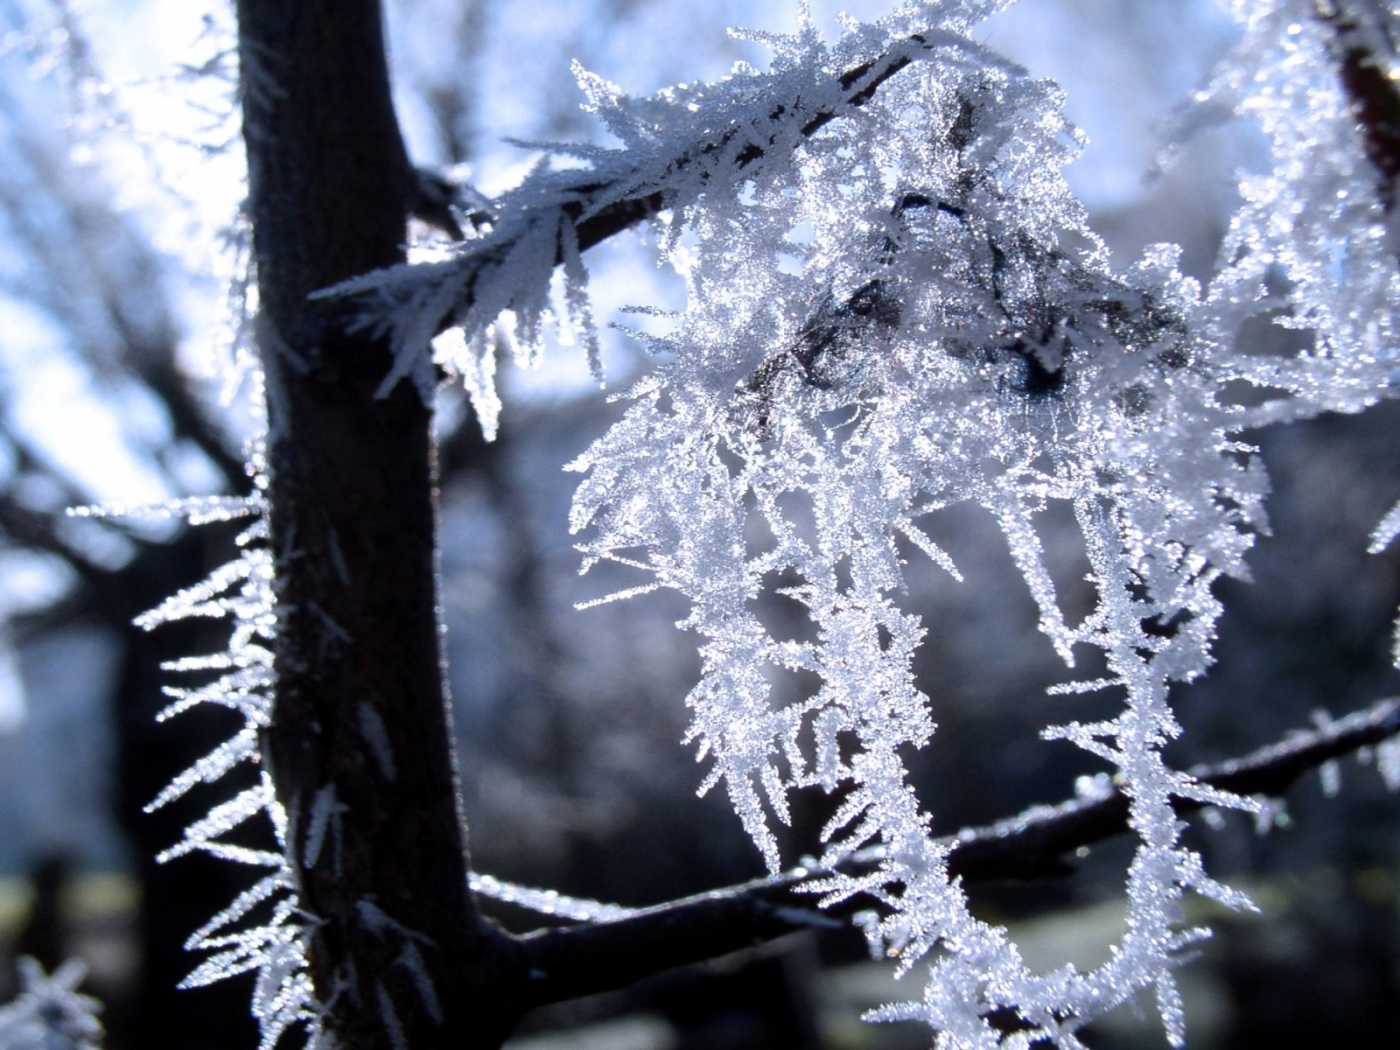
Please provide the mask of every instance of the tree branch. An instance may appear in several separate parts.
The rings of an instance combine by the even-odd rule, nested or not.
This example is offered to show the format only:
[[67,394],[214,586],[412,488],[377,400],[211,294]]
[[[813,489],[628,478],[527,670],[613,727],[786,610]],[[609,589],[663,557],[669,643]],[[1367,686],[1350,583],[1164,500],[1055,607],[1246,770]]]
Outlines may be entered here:
[[1334,48],[1338,65],[1338,77],[1349,99],[1360,129],[1364,151],[1377,170],[1379,196],[1385,210],[1391,212],[1396,204],[1397,185],[1400,181],[1400,92],[1389,75],[1391,67],[1382,57],[1375,54],[1369,36],[1387,36],[1386,27],[1378,24],[1365,25],[1364,17],[1337,0],[1316,0],[1317,19],[1335,32]]
[[506,939],[481,920],[467,886],[465,836],[440,651],[429,406],[404,384],[384,398],[376,393],[392,359],[384,336],[345,328],[332,305],[308,299],[314,290],[403,260],[411,173],[391,102],[379,0],[237,0],[239,47],[254,247],[261,308],[256,328],[267,388],[270,527],[277,576],[276,693],[263,753],[287,817],[287,845],[300,909],[308,918],[308,967],[334,1043],[346,1050],[468,1050],[498,1046],[514,1020],[494,995]]
[[[565,206],[565,214],[574,221],[580,251],[590,248],[654,216],[667,207],[665,195],[660,192],[625,199],[606,206],[580,221],[579,216],[590,212],[592,203],[604,195],[621,179],[602,183],[585,183],[573,188],[570,195],[577,194],[577,200]],[[915,60],[911,51],[895,48],[888,54],[853,67],[839,76],[838,82],[845,95],[844,107],[858,108],[870,101],[883,84]],[[669,170],[681,171],[704,159],[718,155],[731,144],[740,129],[730,128],[720,138],[681,155],[670,166]],[[843,113],[842,109],[826,108],[816,112],[802,125],[801,134],[804,139],[810,138]],[[767,155],[767,147],[751,142],[736,154],[734,164],[742,172]],[[903,47],[921,49],[929,47],[924,37],[916,35],[903,42]],[[772,121],[780,120],[787,112],[787,106],[779,103],[769,115]]]
[[[1004,62],[957,34],[928,31],[891,42],[880,55],[828,76],[836,91],[817,90],[772,102],[764,117],[744,120],[717,113],[691,143],[675,150],[639,151],[641,159],[626,157],[577,177],[566,172],[541,172],[495,200],[494,216],[483,209],[471,224],[486,229],[482,237],[464,243],[454,257],[434,262],[393,264],[323,284],[314,296],[351,327],[370,324],[392,330],[396,361],[383,389],[411,375],[422,383],[430,373],[425,361],[429,339],[456,325],[478,333],[506,312],[528,320],[527,329],[536,330],[547,294],[548,273],[564,263],[566,255],[590,249],[664,211],[686,203],[673,176],[692,170],[686,191],[694,196],[720,178],[735,183],[772,152],[792,152],[834,121],[868,104],[891,79],[928,53],[942,47],[967,50],[984,63]],[[786,121],[787,133],[775,129]]]
[[[536,931],[519,938],[531,976],[522,998],[532,1007],[620,987],[668,968],[696,963],[874,907],[874,902],[856,896],[819,911],[808,887],[828,872],[799,868],[779,875],[648,908],[616,921]],[[1062,856],[1128,830],[1128,799],[1115,788],[1103,797],[1038,808],[994,825],[960,832],[950,839],[949,874],[966,885],[1058,875],[1070,870]],[[1200,783],[1243,795],[1281,796],[1304,774],[1338,758],[1400,735],[1400,700],[1385,700],[1325,727],[1305,732],[1223,764],[1196,768],[1192,773]],[[871,870],[878,862],[878,855],[856,858],[848,870]],[[1183,815],[1204,808],[1200,802],[1178,798],[1175,808]]]
[[[969,884],[1009,879],[1033,879],[1067,872],[1062,856],[1127,831],[1128,799],[1115,787],[1109,794],[1090,800],[1072,800],[985,827],[957,834],[950,862],[950,874]],[[1296,733],[1288,739],[1216,765],[1196,767],[1189,772],[1201,784],[1243,796],[1281,797],[1302,775],[1340,757],[1400,735],[1400,700],[1387,699],[1321,728]],[[1176,798],[1173,807],[1183,816],[1206,807],[1196,800]]]

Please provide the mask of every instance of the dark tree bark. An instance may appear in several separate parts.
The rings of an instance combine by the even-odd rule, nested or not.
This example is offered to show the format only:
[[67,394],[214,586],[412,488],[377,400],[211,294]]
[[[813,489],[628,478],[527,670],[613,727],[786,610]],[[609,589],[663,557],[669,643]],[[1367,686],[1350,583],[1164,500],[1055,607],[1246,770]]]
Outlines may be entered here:
[[[497,1046],[509,1024],[485,997],[494,984],[489,965],[498,936],[479,919],[468,891],[465,846],[440,655],[435,573],[435,518],[428,406],[408,384],[376,397],[390,361],[385,340],[353,326],[310,293],[355,275],[403,261],[411,176],[389,95],[380,6],[376,0],[240,0],[237,6],[255,255],[261,306],[258,334],[268,393],[271,526],[278,578],[277,691],[264,752],[289,819],[288,849],[300,864],[298,894],[312,921],[310,967],[320,1002],[331,1005],[325,1022],[350,1050]],[[309,812],[318,799],[336,813],[318,856],[305,848]]]
[[1400,179],[1400,95],[1389,75],[1385,58],[1370,51],[1371,40],[1387,36],[1384,24],[1367,15],[1364,6],[1332,0],[1316,0],[1316,16],[1334,32],[1333,49],[1339,79],[1354,112],[1364,151],[1376,170],[1379,197],[1386,212],[1393,211],[1396,203],[1397,183]]

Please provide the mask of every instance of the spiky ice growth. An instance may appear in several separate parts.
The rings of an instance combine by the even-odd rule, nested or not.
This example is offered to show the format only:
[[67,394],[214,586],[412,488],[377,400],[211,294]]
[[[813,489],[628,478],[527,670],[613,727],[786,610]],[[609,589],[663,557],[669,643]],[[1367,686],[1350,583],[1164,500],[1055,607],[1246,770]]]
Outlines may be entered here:
[[[1249,901],[1210,879],[1181,839],[1171,800],[1184,797],[1250,810],[1254,803],[1206,789],[1163,763],[1162,748],[1180,732],[1167,703],[1169,687],[1204,672],[1221,609],[1210,588],[1221,575],[1243,576],[1252,535],[1265,528],[1266,475],[1241,435],[1250,427],[1368,405],[1387,393],[1396,279],[1394,236],[1340,81],[1310,79],[1338,62],[1330,31],[1301,0],[1235,6],[1247,32],[1206,100],[1260,118],[1278,160],[1273,175],[1249,180],[1217,274],[1204,288],[1178,271],[1174,247],[1154,247],[1130,268],[1115,268],[1060,174],[1081,143],[1061,112],[1059,92],[973,40],[968,30],[1001,2],[908,3],[890,18],[825,43],[810,25],[772,44],[773,68],[637,99],[581,71],[586,99],[621,145],[569,150],[574,167],[542,167],[490,207],[490,222],[446,260],[363,276],[325,293],[358,296],[365,322],[389,333],[395,356],[382,390],[407,377],[431,394],[435,361],[462,373],[488,431],[500,407],[494,388],[495,350],[512,332],[524,361],[536,358],[550,313],[580,331],[597,370],[580,231],[608,215],[657,214],[664,261],[685,275],[690,303],[668,335],[649,338],[660,364],[631,391],[628,415],[573,465],[584,473],[572,516],[589,563],[612,559],[640,570],[639,590],[674,587],[694,604],[685,624],[702,638],[703,676],[691,694],[692,738],[772,870],[783,864],[774,831],[794,791],[817,786],[843,799],[822,835],[825,866],[875,845],[883,859],[873,873],[831,876],[816,888],[827,903],[866,893],[884,906],[866,925],[875,949],[927,974],[924,994],[869,1015],[927,1022],[942,1049],[1076,1045],[1083,1025],[1150,989],[1174,1045],[1184,1038],[1173,967],[1204,931],[1181,926],[1181,898],[1192,891],[1244,908]],[[1125,930],[1098,969],[1032,972],[1005,930],[975,919],[949,872],[935,817],[912,792],[903,755],[931,741],[939,702],[916,688],[912,659],[930,630],[904,599],[903,559],[916,550],[958,575],[936,538],[934,512],[957,503],[979,506],[997,523],[1039,609],[1041,631],[1068,665],[1092,655],[1105,672],[1064,688],[1067,723],[1044,732],[1095,754],[1121,779],[1140,844],[1127,870]],[[196,937],[217,952],[199,978],[258,968],[265,1043],[293,1023],[317,1032],[286,860],[268,852],[269,875]],[[245,559],[161,615],[232,614],[243,653],[264,652],[265,572]],[[1077,522],[1095,604],[1079,619],[1066,612],[1040,546],[1044,519],[1056,512]],[[266,712],[269,663],[196,698],[248,704],[249,732],[177,780],[174,794],[244,759]],[[1315,348],[1294,357],[1251,355],[1235,345],[1242,324],[1267,313],[1319,334]],[[263,783],[196,824],[180,847],[234,854],[222,832],[277,803]],[[1122,702],[1114,718],[1074,722],[1074,696],[1108,691]],[[331,795],[312,817],[305,850],[319,853],[337,814]],[[271,921],[239,934],[222,931],[265,901],[277,901]],[[782,630],[763,613],[770,596],[787,601],[802,629]],[[1265,287],[1278,271],[1293,283],[1285,300]],[[258,575],[256,601],[233,596]]]
[[[181,840],[160,855],[162,862],[198,851],[263,871],[255,883],[187,939],[186,949],[211,953],[181,984],[193,988],[248,971],[257,974],[251,1009],[261,1028],[260,1050],[271,1050],[289,1029],[302,1028],[308,1049],[324,1045],[319,1011],[306,965],[307,932],[295,889],[294,862],[288,853],[287,819],[266,771],[251,785],[189,824]],[[272,651],[276,622],[273,588],[273,559],[267,544],[266,478],[257,455],[251,459],[255,491],[251,496],[187,500],[172,509],[197,525],[212,520],[251,519],[237,538],[238,555],[198,583],[175,594],[136,622],[145,629],[193,617],[224,620],[230,629],[227,647],[219,653],[187,657],[165,664],[166,671],[201,676],[203,683],[195,687],[169,686],[164,690],[171,701],[158,716],[161,721],[206,703],[237,711],[245,723],[233,737],[180,773],[147,808],[153,810],[177,800],[199,784],[213,784],[238,767],[259,761],[259,734],[271,721],[274,674]],[[257,848],[238,841],[237,831],[261,817],[269,821],[275,848]]]
[[9,1050],[100,1050],[104,1031],[98,1017],[101,1010],[99,1001],[76,991],[86,972],[82,962],[70,960],[48,975],[34,959],[23,957],[16,961],[21,984],[20,994],[11,1002],[0,1007],[0,1045]]
[[[1181,843],[1174,797],[1251,810],[1256,803],[1205,788],[1163,763],[1162,748],[1181,732],[1167,703],[1169,687],[1204,672],[1221,607],[1210,589],[1220,575],[1245,576],[1244,554],[1265,522],[1266,476],[1241,431],[1266,422],[1367,405],[1383,393],[1376,321],[1359,334],[1329,321],[1320,353],[1264,360],[1236,349],[1238,325],[1267,306],[1255,252],[1278,258],[1255,195],[1234,228],[1234,269],[1206,291],[1178,271],[1174,247],[1155,247],[1127,271],[1115,270],[1060,174],[1079,141],[1061,113],[1059,93],[945,23],[914,31],[897,21],[856,29],[830,50],[809,31],[777,41],[776,74],[809,84],[802,104],[840,117],[726,181],[714,177],[682,208],[687,248],[671,257],[688,279],[689,305],[670,335],[649,340],[664,362],[629,393],[632,409],[572,467],[585,473],[572,514],[589,565],[605,558],[638,568],[656,585],[681,591],[694,605],[683,625],[702,636],[703,677],[690,695],[692,738],[711,768],[704,789],[722,784],[772,871],[783,864],[772,824],[787,821],[790,793],[815,785],[844,799],[823,833],[825,866],[876,845],[885,859],[873,874],[832,877],[817,887],[826,902],[868,893],[885,907],[867,926],[877,950],[929,975],[923,998],[872,1011],[872,1020],[925,1020],[943,1048],[1079,1044],[1076,1031],[1149,988],[1174,1046],[1185,1036],[1173,971],[1184,948],[1207,934],[1180,926],[1180,900],[1189,890],[1241,908],[1249,901],[1205,875],[1199,856]],[[1102,758],[1122,781],[1140,846],[1127,871],[1128,913],[1123,934],[1099,969],[1032,973],[1005,931],[975,919],[949,874],[932,818],[912,792],[902,753],[930,742],[938,702],[916,689],[911,661],[930,626],[904,604],[903,557],[915,547],[957,575],[924,522],[934,510],[973,503],[995,518],[1040,610],[1042,630],[1065,662],[1097,649],[1107,674],[1057,690],[1068,695],[1109,690],[1123,701],[1117,717],[1045,730]],[[1079,527],[1097,604],[1077,623],[1064,613],[1038,539],[1042,514],[1067,507]],[[906,49],[910,64],[857,107],[838,98],[840,72]],[[772,596],[797,605],[801,631],[772,627],[761,612]],[[609,126],[648,119],[658,102],[615,98]],[[800,674],[816,686],[777,689]],[[1394,259],[1373,260],[1392,282]],[[1315,297],[1299,309],[1312,326]]]

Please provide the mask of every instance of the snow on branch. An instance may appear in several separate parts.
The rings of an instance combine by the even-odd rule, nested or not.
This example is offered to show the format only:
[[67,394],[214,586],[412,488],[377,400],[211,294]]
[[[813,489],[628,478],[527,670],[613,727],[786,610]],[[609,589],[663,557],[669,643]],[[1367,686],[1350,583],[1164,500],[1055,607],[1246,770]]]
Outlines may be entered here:
[[13,1002],[0,1006],[0,1045],[7,1050],[100,1050],[104,1030],[98,1018],[101,1006],[98,1000],[75,991],[86,972],[82,963],[70,959],[49,976],[32,958],[22,957],[17,962],[22,991]]
[[[355,278],[318,293],[319,297],[350,297],[358,313],[357,324],[388,333],[395,360],[379,391],[383,396],[401,379],[411,379],[428,398],[437,380],[434,363],[463,376],[481,418],[493,422],[499,410],[493,382],[498,334],[510,337],[523,364],[536,361],[551,306],[551,283],[556,267],[563,267],[564,305],[556,321],[575,331],[589,348],[595,376],[601,380],[587,292],[587,273],[578,254],[638,224],[666,214],[671,246],[696,204],[714,195],[727,198],[748,180],[765,180],[767,169],[789,168],[806,143],[838,119],[856,112],[911,63],[937,56],[956,64],[1010,65],[1004,59],[944,27],[890,36],[904,25],[893,23],[884,35],[851,34],[836,48],[826,46],[810,27],[796,38],[771,37],[777,53],[773,69],[766,73],[742,66],[720,84],[677,87],[650,98],[632,99],[587,73],[578,71],[589,105],[624,143],[619,149],[549,145],[550,154],[571,156],[586,167],[554,170],[545,159],[519,186],[490,203],[490,221],[447,260],[403,265]],[[460,330],[449,338],[440,338],[446,329]]]
[[[618,988],[664,968],[696,963],[862,911],[879,902],[857,895],[818,911],[811,885],[831,873],[803,865],[774,876],[643,909],[628,909],[619,914],[568,915],[582,924],[540,931],[521,937],[531,971],[539,975],[530,988],[533,1006]],[[949,841],[949,872],[967,885],[1063,876],[1073,869],[1066,855],[1129,831],[1129,799],[1114,785],[1098,793],[1036,808],[987,827],[965,829]],[[1231,761],[1195,768],[1190,775],[1201,785],[1238,794],[1279,798],[1303,776],[1339,758],[1397,744],[1400,734],[1400,700],[1388,699],[1319,728],[1303,731]],[[879,851],[851,858],[842,865],[852,875],[877,869]],[[1183,816],[1203,808],[1203,802],[1177,798],[1173,807]]]
[[[1187,892],[1245,908],[1243,896],[1215,882],[1181,838],[1178,804],[1259,808],[1250,798],[1168,768],[1162,750],[1182,732],[1168,703],[1172,686],[1204,674],[1222,605],[1211,590],[1220,576],[1246,577],[1245,554],[1266,523],[1267,476],[1244,435],[1252,427],[1332,410],[1355,411],[1388,394],[1396,279],[1395,255],[1383,252],[1374,183],[1358,179],[1356,129],[1314,99],[1296,56],[1328,65],[1317,22],[1297,41],[1292,0],[1280,0],[1250,19],[1253,47],[1220,75],[1239,107],[1263,113],[1277,148],[1308,156],[1311,170],[1248,189],[1220,273],[1207,288],[1179,272],[1175,246],[1154,246],[1130,267],[1115,267],[1060,173],[1083,140],[1064,117],[1059,89],[989,55],[949,23],[909,38],[832,95],[800,94],[811,109],[757,158],[734,182],[734,163],[672,206],[694,242],[685,260],[689,305],[668,335],[648,337],[666,362],[632,391],[629,413],[570,467],[583,473],[571,519],[587,564],[624,558],[693,605],[683,626],[701,636],[702,678],[688,697],[698,758],[710,767],[702,789],[723,787],[772,873],[783,868],[774,825],[786,823],[789,794],[802,788],[844,793],[822,836],[824,875],[809,885],[828,907],[871,897],[885,906],[867,930],[878,949],[928,973],[924,998],[875,1010],[871,1020],[922,1019],[949,1048],[991,1047],[1002,1038],[990,1016],[1014,1015],[1022,1039],[1076,1047],[1081,1026],[1143,992],[1153,991],[1171,1044],[1185,1039],[1173,969],[1200,931],[1179,925]],[[1140,844],[1126,871],[1130,918],[1100,968],[1032,973],[1006,931],[973,916],[952,866],[956,842],[936,836],[900,753],[929,743],[939,700],[918,690],[913,656],[932,630],[905,601],[903,536],[950,568],[925,515],[960,502],[980,507],[999,525],[1041,616],[1041,629],[1066,664],[1095,649],[1108,671],[1064,693],[1111,691],[1122,699],[1117,715],[1046,729],[1107,763]],[[1263,293],[1267,267],[1281,263],[1298,282],[1291,324],[1317,330],[1319,349],[1293,357],[1256,355],[1238,343],[1243,323],[1273,309]],[[1076,521],[1095,602],[1088,615],[1067,613],[1041,544],[1043,515],[1057,507]],[[759,614],[764,595],[777,592],[803,610],[804,640],[776,636]],[[594,100],[620,138],[644,141],[613,94],[594,84]],[[817,48],[804,38],[780,50],[772,77],[797,77]],[[815,674],[820,686],[787,689],[783,672]],[[748,111],[747,133],[773,112],[769,99]],[[872,846],[879,861],[865,869],[845,865]],[[749,157],[739,136],[723,141],[729,156]],[[801,142],[800,157],[778,158],[783,142]]]

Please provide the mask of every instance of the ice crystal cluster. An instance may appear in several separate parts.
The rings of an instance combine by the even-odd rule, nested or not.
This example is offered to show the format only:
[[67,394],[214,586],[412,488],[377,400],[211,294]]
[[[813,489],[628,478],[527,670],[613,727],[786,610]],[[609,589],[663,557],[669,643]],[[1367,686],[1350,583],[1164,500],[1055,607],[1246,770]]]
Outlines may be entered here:
[[70,961],[48,976],[32,958],[19,958],[17,965],[23,991],[14,1001],[0,1007],[0,1045],[9,1050],[99,1050],[103,1031],[98,1015],[101,1005],[94,999],[75,990],[85,974],[83,966],[75,961]]
[[[689,697],[693,738],[774,872],[783,864],[770,823],[787,819],[789,793],[815,785],[844,799],[823,832],[824,902],[866,893],[886,907],[866,928],[879,948],[928,976],[923,998],[875,1010],[873,1019],[925,1019],[948,1047],[1027,1045],[1041,1038],[1076,1046],[1075,1030],[1146,988],[1154,989],[1172,1040],[1181,1040],[1181,1011],[1171,972],[1178,953],[1202,934],[1178,927],[1178,898],[1190,889],[1240,906],[1242,899],[1205,876],[1197,856],[1181,844],[1170,799],[1179,795],[1242,808],[1250,803],[1209,792],[1164,765],[1160,750],[1178,731],[1166,702],[1169,685],[1202,672],[1218,608],[1209,587],[1219,573],[1240,572],[1251,528],[1262,524],[1263,473],[1234,435],[1249,413],[1221,395],[1227,383],[1251,377],[1198,287],[1175,272],[1173,250],[1163,248],[1116,274],[1059,174],[1077,146],[1056,91],[946,27],[878,42],[882,54],[903,47],[913,61],[857,108],[815,94],[802,101],[842,115],[796,148],[690,207],[689,309],[659,344],[671,362],[635,387],[629,414],[574,465],[586,472],[573,513],[590,557],[625,560],[693,601],[685,626],[701,634],[704,675]],[[1068,691],[1112,690],[1123,699],[1117,718],[1047,730],[1100,756],[1120,773],[1141,842],[1127,876],[1131,912],[1121,941],[1099,970],[1032,973],[1004,931],[975,919],[946,868],[948,846],[910,787],[901,751],[930,742],[938,703],[915,687],[912,658],[931,625],[902,605],[904,552],[915,548],[957,573],[923,522],[932,511],[963,501],[982,505],[998,523],[1041,611],[1041,627],[1067,663],[1097,648],[1107,672]],[[1071,508],[1082,532],[1098,605],[1078,623],[1065,618],[1039,544],[1036,518],[1057,502]],[[778,60],[839,91],[838,73],[860,57],[801,39],[783,43]],[[810,628],[801,638],[780,637],[759,617],[759,597],[773,590],[800,606]],[[774,693],[783,672],[812,672],[820,685],[795,698]],[[840,874],[841,863],[868,846],[880,847],[880,865],[860,875]],[[988,1018],[1017,1015],[1014,1035]]]
[[[261,1029],[261,1050],[270,1050],[289,1027],[302,1026],[313,1049],[322,1042],[319,1015],[305,961],[306,931],[294,887],[294,858],[287,853],[286,816],[265,770],[253,783],[188,826],[181,841],[160,855],[163,861],[198,851],[262,871],[256,882],[187,939],[187,949],[212,953],[184,980],[182,987],[196,987],[244,972],[257,971],[252,1009]],[[158,717],[163,720],[205,703],[223,706],[241,715],[245,723],[237,734],[175,778],[147,808],[156,809],[178,799],[198,785],[215,783],[234,770],[259,760],[259,733],[268,725],[272,711],[274,610],[272,557],[266,542],[265,476],[255,467],[253,496],[194,498],[172,507],[193,523],[248,518],[250,523],[237,538],[238,557],[211,572],[206,579],[174,595],[137,621],[142,628],[194,617],[224,620],[229,626],[229,643],[223,652],[183,658],[165,665],[167,671],[200,677],[202,685],[166,687],[170,702]],[[250,845],[263,830],[254,818],[266,818],[273,834],[265,845]],[[239,838],[252,820],[254,835]]]
[[[1060,175],[1079,147],[1055,89],[978,44],[966,31],[996,3],[909,4],[880,25],[854,25],[832,46],[807,29],[773,44],[773,69],[637,100],[585,76],[588,99],[623,146],[589,153],[590,178],[543,171],[503,204],[497,229],[433,272],[382,279],[379,289],[457,302],[470,376],[489,375],[486,318],[545,292],[505,258],[555,222],[572,304],[582,303],[575,229],[617,202],[662,195],[666,260],[687,277],[688,306],[667,335],[648,339],[662,363],[630,391],[627,416],[572,466],[584,473],[572,517],[588,559],[628,564],[693,602],[684,626],[700,635],[704,674],[688,698],[699,753],[774,872],[784,864],[773,830],[795,790],[817,786],[843,799],[822,834],[823,902],[865,893],[885,906],[866,926],[876,948],[926,976],[923,996],[872,1011],[872,1020],[925,1020],[943,1048],[1077,1044],[1080,1027],[1145,991],[1153,992],[1171,1043],[1185,1038],[1173,967],[1204,931],[1181,926],[1180,898],[1189,891],[1245,908],[1247,899],[1212,880],[1180,838],[1174,797],[1251,810],[1255,802],[1207,789],[1163,763],[1162,748],[1179,733],[1167,692],[1206,670],[1220,608],[1210,589],[1221,574],[1241,575],[1253,534],[1265,528],[1266,477],[1242,431],[1327,410],[1357,411],[1386,393],[1397,269],[1386,207],[1337,76],[1337,32],[1308,3],[1237,4],[1245,39],[1208,89],[1206,102],[1260,119],[1278,162],[1270,176],[1249,179],[1216,276],[1205,288],[1177,271],[1175,249],[1160,245],[1126,268],[1114,266]],[[1066,723],[1044,731],[1102,758],[1127,793],[1139,845],[1127,872],[1126,928],[1099,969],[1032,972],[1004,930],[977,920],[950,876],[936,818],[912,792],[902,754],[933,737],[939,702],[916,689],[911,660],[931,625],[902,603],[904,558],[915,549],[957,575],[928,525],[932,512],[962,502],[983,507],[997,522],[1038,606],[1042,629],[1062,659],[1103,668],[1066,688]],[[1066,615],[1040,548],[1038,519],[1062,507],[1078,522],[1096,604],[1077,621]],[[1299,357],[1262,356],[1237,343],[1243,322],[1265,313],[1318,336]],[[1122,701],[1115,718],[1073,722],[1073,695],[1103,690]],[[760,615],[766,593],[797,603],[804,631],[780,631]],[[881,860],[873,871],[844,875],[841,862],[872,846]],[[470,290],[511,287],[509,303]],[[796,692],[775,687],[796,677],[816,684]]]
[[[1245,897],[1213,881],[1181,838],[1173,798],[1251,810],[1256,803],[1206,788],[1165,764],[1161,749],[1178,734],[1168,690],[1205,672],[1220,608],[1211,587],[1221,575],[1241,575],[1253,535],[1265,528],[1266,475],[1241,433],[1257,425],[1364,407],[1387,393],[1395,322],[1397,244],[1383,190],[1336,72],[1351,35],[1390,29],[1398,16],[1390,5],[1368,5],[1365,25],[1328,21],[1311,0],[1236,2],[1244,37],[1199,100],[1203,110],[1256,117],[1273,145],[1271,173],[1246,179],[1217,273],[1205,286],[1179,273],[1174,247],[1157,246],[1126,267],[1110,258],[1060,174],[1081,143],[1062,113],[1059,90],[977,43],[971,31],[997,0],[909,3],[879,24],[852,24],[831,44],[806,23],[795,35],[771,38],[773,66],[638,99],[581,72],[587,103],[621,144],[573,151],[569,166],[544,165],[488,208],[489,220],[445,259],[358,278],[324,294],[355,295],[396,347],[385,389],[406,378],[430,393],[436,360],[462,374],[488,429],[496,419],[495,352],[508,334],[531,360],[555,298],[597,359],[581,253],[594,230],[632,212],[657,215],[663,261],[685,276],[689,302],[664,335],[645,336],[658,364],[627,392],[627,415],[572,465],[583,474],[571,519],[587,559],[633,566],[640,590],[668,587],[688,596],[704,669],[688,700],[706,788],[722,787],[773,872],[787,864],[775,836],[794,790],[820,788],[841,800],[820,837],[821,902],[865,894],[883,906],[865,925],[874,947],[925,981],[922,993],[871,1012],[872,1020],[923,1020],[944,1049],[1079,1045],[1078,1030],[1116,1006],[1150,992],[1175,1045],[1185,1031],[1173,968],[1204,931],[1182,926],[1180,901],[1189,892],[1248,908]],[[1065,663],[1094,668],[1063,692],[1065,722],[1046,730],[1047,747],[1079,746],[1102,760],[1128,796],[1138,848],[1126,872],[1128,912],[1121,936],[1098,969],[1033,972],[1005,930],[976,919],[949,871],[936,800],[915,798],[903,756],[933,740],[941,700],[917,689],[912,658],[933,631],[904,599],[905,559],[925,556],[956,577],[958,568],[939,545],[936,511],[957,504],[980,506],[998,525],[1040,611],[1040,628]],[[214,953],[189,983],[256,968],[265,1048],[294,1023],[319,1036],[286,856],[232,843],[226,835],[258,812],[284,822],[265,779],[193,825],[171,854],[200,850],[267,868],[260,881],[191,940]],[[246,729],[171,785],[159,805],[253,757],[270,709],[270,565],[257,516],[237,561],[147,617],[228,616],[234,636],[228,653],[176,665],[216,676],[211,684],[174,692],[169,714],[206,700],[241,711]],[[1077,521],[1094,597],[1088,614],[1067,613],[1040,547],[1041,521],[1057,512]],[[1317,335],[1299,356],[1254,353],[1238,339],[1244,323],[1264,315]],[[1074,721],[1078,695],[1108,693],[1119,713],[1102,721]],[[764,596],[787,601],[802,629],[771,623]],[[851,875],[842,863],[861,850],[878,862]],[[1378,546],[1400,531],[1400,511],[1377,531]],[[591,906],[573,912],[605,922],[614,913]],[[325,835],[333,800],[311,817]],[[477,890],[520,894],[477,877]],[[546,893],[540,910],[571,913]]]

